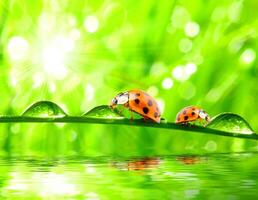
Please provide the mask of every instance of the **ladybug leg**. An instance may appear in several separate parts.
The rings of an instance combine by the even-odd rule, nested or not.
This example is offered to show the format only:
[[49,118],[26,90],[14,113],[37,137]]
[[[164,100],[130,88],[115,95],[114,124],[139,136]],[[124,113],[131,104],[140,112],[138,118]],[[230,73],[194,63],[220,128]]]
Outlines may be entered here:
[[206,121],[201,118],[199,118],[200,125],[204,127],[206,126]]
[[128,102],[124,104],[124,107],[128,108],[129,107],[129,103]]
[[129,103],[126,103],[123,105],[124,106],[119,109],[117,109],[117,111],[121,116],[122,114],[124,110],[124,109],[129,107]]
[[143,121],[146,122],[150,119],[146,117],[143,117]]
[[123,112],[125,108],[125,107],[120,107],[122,108],[118,110],[118,112],[121,116]]

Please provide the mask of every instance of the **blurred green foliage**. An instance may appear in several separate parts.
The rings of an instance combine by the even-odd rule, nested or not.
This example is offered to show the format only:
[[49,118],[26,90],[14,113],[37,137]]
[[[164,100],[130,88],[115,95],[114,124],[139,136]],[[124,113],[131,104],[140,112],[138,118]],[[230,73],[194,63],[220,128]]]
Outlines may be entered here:
[[[163,112],[163,117],[173,122],[177,113],[182,107],[190,105],[199,105],[212,116],[222,112],[234,112],[244,117],[257,132],[258,128],[258,116],[257,111],[258,91],[257,40],[258,22],[256,10],[258,2],[254,0],[188,1],[184,0],[176,1],[120,1],[116,0],[62,1],[0,0],[0,86],[1,90],[0,113],[4,115],[19,115],[32,103],[42,100],[53,101],[59,105],[70,115],[80,115],[98,105],[108,104],[117,93],[135,88],[145,90],[157,99]],[[151,154],[181,151],[191,152],[257,149],[257,142],[188,133],[184,135],[180,133],[171,135],[168,131],[144,128],[134,128],[111,126],[83,125],[7,124],[0,126],[0,145],[4,152],[31,154],[41,154],[43,149],[49,154],[103,154],[108,153]]]

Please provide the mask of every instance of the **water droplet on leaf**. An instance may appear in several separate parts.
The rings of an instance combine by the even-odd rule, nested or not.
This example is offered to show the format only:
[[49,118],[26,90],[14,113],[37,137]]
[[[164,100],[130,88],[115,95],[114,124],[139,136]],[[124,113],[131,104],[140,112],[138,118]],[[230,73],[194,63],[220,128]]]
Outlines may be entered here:
[[214,117],[213,117],[211,121],[206,127],[222,131],[230,132],[238,134],[254,134],[254,132],[250,126],[247,121],[240,116],[236,114],[230,113],[222,113],[218,115]]
[[56,104],[52,102],[48,101],[40,101],[35,103],[25,110],[25,111],[22,115],[22,116],[31,117],[50,118],[59,118],[67,116],[67,114]]
[[101,118],[110,118],[115,119],[113,118],[120,119],[124,119],[124,117],[120,114],[116,110],[111,108],[112,107],[105,105],[101,105],[103,106],[98,106],[94,108],[87,112],[88,113],[86,113],[82,115],[86,117]]

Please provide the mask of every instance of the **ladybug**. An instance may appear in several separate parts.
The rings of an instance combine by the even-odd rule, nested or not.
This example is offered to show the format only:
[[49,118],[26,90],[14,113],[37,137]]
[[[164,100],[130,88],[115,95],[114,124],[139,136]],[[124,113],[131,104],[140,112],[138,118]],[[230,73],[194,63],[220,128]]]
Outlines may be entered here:
[[207,122],[211,121],[209,116],[204,110],[199,107],[195,106],[189,106],[184,108],[177,114],[176,118],[176,122],[177,124],[186,123],[198,120],[203,121],[201,120],[205,120]]
[[112,101],[110,105],[112,109],[118,105],[122,105],[132,111],[143,116],[144,120],[150,119],[151,120],[155,122],[160,123],[160,116],[161,116],[159,108],[157,103],[154,98],[149,95],[145,92],[137,89],[133,90],[132,90],[120,93],[112,99]]

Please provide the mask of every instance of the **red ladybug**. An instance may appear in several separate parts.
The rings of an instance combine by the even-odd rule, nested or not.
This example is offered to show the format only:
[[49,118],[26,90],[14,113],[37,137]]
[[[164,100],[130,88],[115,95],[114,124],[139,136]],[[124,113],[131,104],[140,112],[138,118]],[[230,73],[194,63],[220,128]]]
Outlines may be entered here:
[[186,123],[198,120],[202,121],[205,120],[207,122],[211,121],[209,116],[204,110],[199,107],[195,106],[189,106],[184,108],[177,114],[176,118],[176,122],[177,124]]
[[132,90],[120,93],[112,99],[112,101],[110,105],[113,109],[115,107],[118,105],[122,105],[132,111],[143,116],[144,119],[150,119],[155,122],[160,123],[160,119],[161,113],[160,115],[160,110],[157,103],[154,98],[149,95],[145,92],[140,90],[134,89],[136,90]]

